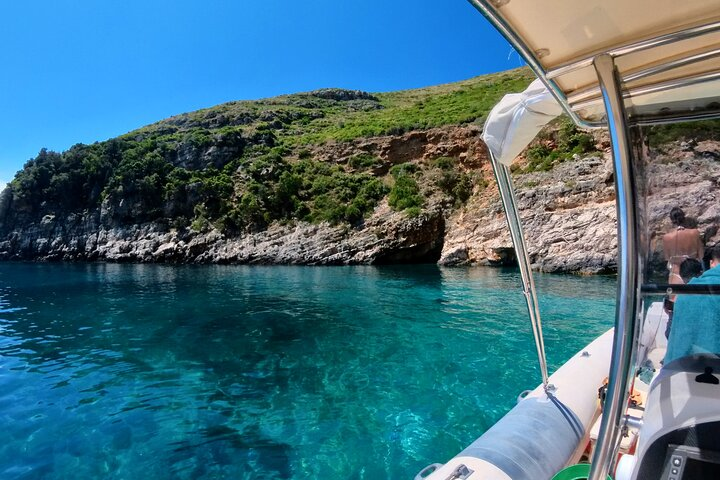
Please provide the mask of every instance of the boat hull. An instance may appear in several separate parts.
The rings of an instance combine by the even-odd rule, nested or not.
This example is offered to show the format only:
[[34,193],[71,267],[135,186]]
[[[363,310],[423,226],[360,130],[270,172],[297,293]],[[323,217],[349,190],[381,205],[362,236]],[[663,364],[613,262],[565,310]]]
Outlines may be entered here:
[[578,352],[550,377],[550,383],[554,388],[549,395],[539,386],[522,399],[518,404],[491,428],[454,458],[425,478],[432,480],[446,480],[464,466],[471,474],[461,478],[472,480],[487,479],[504,480],[532,480],[549,479],[566,466],[576,462],[585,450],[588,443],[590,429],[600,413],[597,391],[607,376],[612,351],[613,333],[612,328]]

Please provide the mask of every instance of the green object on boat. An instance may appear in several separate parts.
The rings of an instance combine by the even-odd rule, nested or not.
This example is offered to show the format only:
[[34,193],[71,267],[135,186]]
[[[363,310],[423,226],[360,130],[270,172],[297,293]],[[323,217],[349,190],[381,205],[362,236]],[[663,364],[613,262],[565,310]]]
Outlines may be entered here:
[[[563,469],[554,476],[551,480],[587,480],[590,470],[590,464],[585,463],[581,464],[572,465]],[[612,478],[608,475],[606,480],[612,480]]]

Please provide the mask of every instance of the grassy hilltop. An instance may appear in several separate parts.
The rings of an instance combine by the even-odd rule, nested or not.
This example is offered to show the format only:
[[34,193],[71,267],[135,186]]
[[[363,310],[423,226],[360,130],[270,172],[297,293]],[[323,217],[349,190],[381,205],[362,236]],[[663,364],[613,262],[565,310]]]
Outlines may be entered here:
[[374,94],[337,89],[327,89],[260,100],[232,102],[167,119],[130,133],[126,137],[156,133],[175,133],[192,131],[209,133],[228,125],[273,130],[279,144],[289,148],[332,141],[347,141],[359,138],[402,133],[412,130],[482,121],[491,109],[504,94],[523,90],[535,77],[528,69],[522,68],[505,72],[477,77],[464,81],[419,89]]

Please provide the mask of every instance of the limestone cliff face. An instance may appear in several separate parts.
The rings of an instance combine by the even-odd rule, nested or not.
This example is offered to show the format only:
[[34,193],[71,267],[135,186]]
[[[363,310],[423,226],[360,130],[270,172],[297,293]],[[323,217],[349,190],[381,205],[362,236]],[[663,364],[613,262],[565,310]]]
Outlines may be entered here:
[[[440,256],[446,231],[445,221],[450,208],[443,197],[430,194],[421,214],[414,217],[392,210],[385,199],[361,224],[353,227],[301,222],[284,223],[276,222],[263,231],[235,236],[226,235],[217,230],[197,232],[190,228],[173,228],[170,221],[133,224],[117,220],[131,218],[137,209],[131,202],[104,202],[96,210],[62,216],[46,215],[39,221],[24,221],[16,214],[13,224],[2,223],[12,210],[19,207],[19,201],[13,197],[12,189],[8,189],[0,199],[0,232],[7,232],[0,236],[0,260],[97,261],[135,262],[300,264],[318,265],[422,262],[435,262]],[[418,162],[443,156],[453,156],[470,166],[479,154],[482,147],[478,127],[470,126],[407,133],[403,135],[380,137],[341,144],[331,144],[316,150],[314,155],[321,160],[340,163],[359,153],[371,153],[382,161],[374,174],[383,176],[394,164]],[[214,162],[212,155],[206,154],[203,161]]]
[[[514,176],[519,207],[531,260],[535,269],[547,272],[604,273],[616,271],[617,244],[614,181],[610,154],[607,150],[603,155],[587,157],[559,165],[549,172]],[[660,236],[671,229],[668,214],[675,205],[683,208],[687,215],[696,219],[707,245],[712,245],[720,240],[717,227],[720,221],[720,142],[707,141],[698,143],[669,144],[661,149],[649,152],[648,175],[652,180],[643,190],[647,193],[645,212],[650,228],[645,234],[657,271],[664,271]],[[466,207],[450,216],[440,264],[494,264],[506,262],[512,257],[511,243],[502,208],[496,193],[475,197]]]
[[88,217],[76,215],[61,219],[47,217],[38,225],[15,231],[0,243],[0,255],[2,259],[135,262],[299,264],[317,265],[383,263],[397,263],[437,255],[441,249],[444,231],[444,219],[440,211],[429,211],[411,220],[383,204],[361,230],[303,223],[291,226],[275,224],[265,231],[240,237],[228,237],[215,230],[203,233],[197,233],[187,229],[177,230],[158,223],[151,223],[126,227],[107,227],[101,224],[97,214]]
[[[615,269],[616,253],[615,207],[611,165],[608,159],[600,157],[589,157],[560,165],[550,172],[515,176],[515,182],[518,204],[533,266],[539,270],[553,272],[574,272],[593,273],[610,272]],[[494,190],[492,195],[476,199],[462,211],[453,215],[448,223],[448,233],[441,263],[449,264],[468,263],[490,264],[507,262],[512,256],[512,247],[502,207]]]
[[[271,224],[266,230],[232,237],[213,229],[199,233],[187,227],[174,229],[170,221],[120,225],[112,219],[118,216],[105,204],[95,210],[65,215],[46,215],[41,221],[8,223],[13,211],[23,206],[8,187],[0,197],[0,259],[113,261],[128,262],[308,264],[313,265],[391,263],[436,261],[445,265],[502,264],[514,261],[504,216],[495,188],[476,184],[472,197],[460,207],[428,186],[422,186],[428,198],[421,214],[415,217],[392,210],[384,199],[361,225],[341,227],[300,222]],[[515,175],[517,197],[534,268],[549,272],[601,273],[615,271],[617,250],[613,176],[609,152],[565,162],[546,172]],[[657,236],[670,226],[665,219],[672,206],[681,205],[688,215],[695,217],[710,243],[718,241],[716,225],[720,222],[718,195],[720,180],[720,142],[709,141],[671,145],[652,153],[649,168],[657,181],[648,186],[647,215],[656,227],[648,235],[659,263],[662,257]],[[313,156],[328,162],[341,162],[359,153],[368,153],[382,160],[374,173],[383,176],[394,164],[428,162],[443,156],[457,158],[460,171],[479,172],[488,179],[492,176],[478,126],[468,125],[427,130],[314,147]],[[195,160],[213,163],[214,157],[209,154]]]

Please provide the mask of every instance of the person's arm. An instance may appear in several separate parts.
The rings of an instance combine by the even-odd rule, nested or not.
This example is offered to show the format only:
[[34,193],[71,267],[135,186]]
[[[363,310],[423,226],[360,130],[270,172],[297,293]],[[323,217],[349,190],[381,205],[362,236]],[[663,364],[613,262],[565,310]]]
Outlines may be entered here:
[[704,256],[705,250],[705,246],[700,234],[698,231],[697,240],[697,249],[695,258],[696,258],[702,262]]

